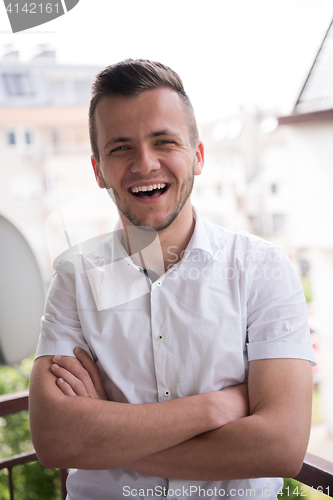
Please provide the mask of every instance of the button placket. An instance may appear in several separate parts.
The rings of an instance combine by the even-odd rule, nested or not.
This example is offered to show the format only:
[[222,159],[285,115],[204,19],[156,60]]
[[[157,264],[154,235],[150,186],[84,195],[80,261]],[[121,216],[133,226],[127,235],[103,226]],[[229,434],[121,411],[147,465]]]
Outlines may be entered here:
[[[163,401],[169,399],[171,393],[169,389],[167,389],[168,385],[168,379],[165,364],[166,366],[166,355],[164,341],[165,343],[165,336],[162,332],[164,331],[163,313],[164,309],[162,305],[164,295],[162,291],[155,289],[159,285],[155,282],[151,291],[150,297],[151,307],[151,334],[155,375],[156,379],[158,398],[159,401]],[[166,396],[165,393],[166,390],[168,391]],[[162,281],[158,281],[162,284]]]

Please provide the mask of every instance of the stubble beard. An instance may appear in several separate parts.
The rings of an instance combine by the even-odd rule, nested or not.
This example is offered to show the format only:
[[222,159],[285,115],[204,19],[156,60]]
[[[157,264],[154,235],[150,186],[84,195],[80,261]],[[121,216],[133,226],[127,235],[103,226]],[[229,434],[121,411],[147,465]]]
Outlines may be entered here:
[[111,194],[111,196],[114,200],[119,211],[135,226],[150,227],[158,232],[162,231],[168,228],[176,219],[182,210],[190,196],[192,192],[194,183],[195,163],[195,158],[192,165],[191,175],[183,184],[182,188],[184,192],[183,196],[179,200],[173,212],[168,216],[166,221],[165,221],[159,225],[149,225],[141,218],[135,214],[127,204],[121,202],[119,194],[115,189],[110,187],[106,182],[103,176],[101,170],[100,173],[104,186],[109,192],[113,193],[113,198]]

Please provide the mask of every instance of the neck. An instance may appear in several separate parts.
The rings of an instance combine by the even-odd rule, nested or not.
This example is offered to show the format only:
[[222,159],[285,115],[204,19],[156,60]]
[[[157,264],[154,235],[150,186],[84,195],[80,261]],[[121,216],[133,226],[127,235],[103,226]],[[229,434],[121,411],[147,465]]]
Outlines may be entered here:
[[171,267],[181,260],[183,253],[187,246],[192,236],[194,230],[195,224],[193,217],[191,204],[189,203],[183,210],[169,227],[157,233],[154,229],[142,231],[128,221],[121,217],[126,238],[127,250],[133,261],[138,265],[154,271],[160,276]]
[[158,233],[163,255],[165,270],[167,270],[181,260],[183,253],[187,247],[193,233],[195,225],[195,222],[193,218],[192,209],[190,204],[186,213],[179,214],[176,220],[166,229]]

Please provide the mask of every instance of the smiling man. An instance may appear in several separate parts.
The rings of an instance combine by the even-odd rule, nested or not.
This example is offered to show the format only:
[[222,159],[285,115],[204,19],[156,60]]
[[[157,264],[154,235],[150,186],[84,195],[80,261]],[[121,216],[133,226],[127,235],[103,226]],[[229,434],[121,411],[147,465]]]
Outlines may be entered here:
[[[307,323],[307,309],[301,287],[286,256],[274,245],[243,232],[235,233],[203,221],[192,206],[190,197],[195,176],[201,173],[204,161],[204,149],[199,137],[192,107],[178,74],[162,64],[143,60],[128,60],[107,68],[96,77],[90,108],[90,131],[93,169],[99,187],[108,190],[119,211],[119,227],[87,255],[79,255],[58,265],[49,290],[30,386],[31,433],[38,456],[45,466],[71,468],[67,485],[69,500],[117,500],[127,497],[152,499],[245,497],[276,498],[282,484],[281,477],[295,475],[301,467],[309,436],[312,386],[311,364],[314,360]],[[147,238],[153,242],[146,253]]]
[[[203,147],[199,141],[195,148],[192,144],[182,98],[172,90],[167,88],[158,88],[144,93],[135,98],[135,107],[133,100],[126,97],[104,97],[99,103],[96,109],[96,127],[100,132],[97,139],[98,148],[101,152],[99,161],[93,157],[92,161],[97,181],[100,187],[112,188],[123,223],[152,227],[159,231],[164,230],[177,220],[177,224],[183,225],[186,217],[192,221],[190,197],[193,185],[194,175],[201,173],[203,161]],[[139,128],[138,123],[143,124]]]
[[134,96],[103,96],[94,109],[93,126],[96,130],[96,150],[92,159],[92,163],[98,185],[102,188],[111,188],[124,226],[130,225],[150,227],[158,231],[163,241],[162,248],[175,244],[179,244],[178,253],[184,250],[193,232],[193,220],[190,196],[193,186],[194,176],[201,173],[203,165],[203,145],[198,139],[197,129],[192,132],[189,124],[190,104],[185,103],[183,97],[169,87],[158,87]]

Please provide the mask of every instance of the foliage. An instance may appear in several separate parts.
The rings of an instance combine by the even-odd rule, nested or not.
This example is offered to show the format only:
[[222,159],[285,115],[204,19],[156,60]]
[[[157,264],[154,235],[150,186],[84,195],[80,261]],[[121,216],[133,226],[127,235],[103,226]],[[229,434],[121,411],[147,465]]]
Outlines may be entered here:
[[322,415],[322,411],[321,396],[320,391],[318,387],[315,387],[313,391],[312,410],[312,425],[316,425],[321,423],[323,419]]
[[308,277],[307,276],[303,276],[301,279],[301,283],[303,288],[303,290],[305,297],[307,303],[310,303],[312,300],[312,290],[311,283]]
[[295,479],[288,478],[284,480],[284,486],[281,494],[277,496],[278,500],[330,500],[330,497],[324,494],[326,492],[321,488],[315,489],[307,486],[295,480]]
[[[58,500],[61,498],[58,471],[56,470],[45,469],[39,462],[34,462],[13,467],[13,479],[15,500]],[[0,418],[0,458],[5,458],[17,454],[32,451],[33,447],[31,440],[29,428],[29,416],[27,410]],[[32,359],[28,359],[23,361],[17,370],[10,367],[0,367],[0,394],[2,395],[28,389],[28,378],[32,365]],[[8,479],[8,474],[6,470],[0,471],[0,500],[9,500]]]
[[[304,499],[304,486],[300,483],[290,478],[285,478],[284,481],[284,487],[283,485],[282,495],[280,494],[279,493],[277,499],[282,500],[298,500],[298,496],[302,500],[302,495]],[[306,497],[307,499],[307,494]]]

